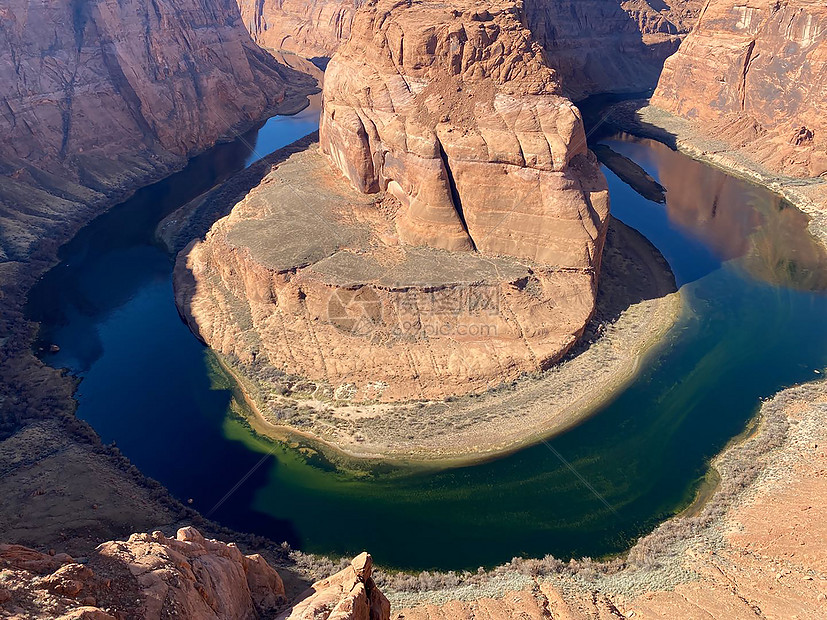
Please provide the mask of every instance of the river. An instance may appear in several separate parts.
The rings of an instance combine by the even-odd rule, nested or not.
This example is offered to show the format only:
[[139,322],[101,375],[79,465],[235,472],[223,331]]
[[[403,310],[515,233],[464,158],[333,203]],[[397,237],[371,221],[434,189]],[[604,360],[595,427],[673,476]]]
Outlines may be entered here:
[[[625,550],[640,536],[691,503],[707,471],[709,460],[746,427],[762,400],[786,386],[813,379],[827,366],[827,258],[806,231],[806,217],[767,191],[731,177],[651,141],[616,134],[601,141],[642,166],[667,189],[666,205],[648,201],[606,169],[614,215],[647,236],[667,258],[676,276],[684,304],[683,314],[628,388],[589,420],[551,441],[554,451],[541,444],[484,464],[440,471],[380,466],[358,473],[339,471],[322,458],[256,437],[234,410],[233,385],[179,318],[173,301],[171,275],[174,260],[155,239],[155,227],[168,214],[256,159],[309,133],[318,126],[318,104],[295,116],[273,118],[258,130],[195,158],[186,169],[137,193],[88,225],[60,251],[60,264],[45,275],[29,296],[28,315],[41,323],[40,353],[51,366],[64,367],[82,379],[77,392],[78,416],[89,422],[106,442],[114,442],[145,474],[162,482],[174,495],[230,528],[260,533],[310,552],[349,555],[367,548],[382,565],[411,569],[461,569],[495,565],[517,556],[597,557]],[[59,353],[47,353],[51,343],[59,345]]]

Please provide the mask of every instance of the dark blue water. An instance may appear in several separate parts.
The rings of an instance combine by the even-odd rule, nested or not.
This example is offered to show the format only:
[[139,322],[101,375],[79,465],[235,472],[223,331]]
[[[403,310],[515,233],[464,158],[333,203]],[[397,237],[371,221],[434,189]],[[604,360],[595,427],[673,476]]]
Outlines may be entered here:
[[[30,315],[43,321],[42,340],[62,347],[48,362],[81,375],[78,415],[90,422],[105,441],[114,441],[140,469],[163,483],[181,499],[193,498],[195,507],[232,528],[258,532],[314,552],[349,554],[367,548],[383,564],[401,567],[455,569],[497,564],[517,555],[597,556],[620,551],[691,501],[712,457],[750,420],[761,400],[783,387],[813,378],[827,363],[827,305],[824,255],[806,232],[806,218],[769,193],[697,163],[658,144],[621,137],[607,143],[648,169],[667,189],[667,205],[649,203],[607,170],[614,215],[643,232],[667,256],[680,285],[686,311],[631,386],[594,417],[551,442],[556,454],[543,444],[486,464],[437,472],[384,466],[362,471],[339,470],[320,457],[257,438],[234,412],[232,385],[179,319],[172,299],[172,258],[153,242],[154,227],[166,214],[256,157],[243,142],[222,146],[196,160],[187,170],[143,191],[89,225],[61,254],[62,261],[31,294]],[[290,142],[316,126],[305,118],[271,121],[258,133],[256,149],[260,154]],[[558,453],[576,469],[582,479],[561,463]]]

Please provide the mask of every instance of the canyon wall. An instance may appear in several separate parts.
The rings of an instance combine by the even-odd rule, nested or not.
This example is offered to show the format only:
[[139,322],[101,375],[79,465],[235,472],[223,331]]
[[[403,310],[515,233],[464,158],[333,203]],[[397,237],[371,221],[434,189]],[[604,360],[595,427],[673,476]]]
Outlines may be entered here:
[[[654,88],[665,58],[674,53],[683,37],[689,32],[702,6],[701,0],[671,0],[664,2],[653,0],[523,0],[522,7],[524,22],[547,52],[548,61],[559,74],[565,94],[575,100],[600,92],[636,92]],[[255,41],[264,47],[288,50],[306,56],[331,56],[350,35],[356,8],[364,4],[363,0],[238,0],[244,23]],[[411,3],[412,10],[426,10],[423,3]]]
[[92,205],[104,204],[108,197],[143,184],[239,127],[255,121],[285,96],[285,75],[293,75],[255,45],[241,24],[237,6],[223,0],[89,1],[51,0],[35,3],[13,0],[0,8],[0,127],[4,138],[0,151],[0,259],[23,259],[51,230],[94,212]]
[[266,48],[287,50],[308,57],[328,57],[333,55],[340,44],[350,36],[351,26],[356,9],[363,4],[363,0],[237,0],[243,21],[255,42]]
[[827,20],[827,5],[815,0],[751,0],[738,4],[731,0],[710,0],[697,25],[676,54],[667,60],[652,102],[656,106],[692,121],[716,138],[726,141],[755,161],[778,173],[798,177],[817,177],[827,174]]
[[663,2],[656,0],[523,0],[527,24],[546,51],[550,64],[557,72],[566,95],[576,101],[597,93],[632,93],[655,88],[665,58],[674,53],[693,25],[703,3],[699,0],[670,0]]

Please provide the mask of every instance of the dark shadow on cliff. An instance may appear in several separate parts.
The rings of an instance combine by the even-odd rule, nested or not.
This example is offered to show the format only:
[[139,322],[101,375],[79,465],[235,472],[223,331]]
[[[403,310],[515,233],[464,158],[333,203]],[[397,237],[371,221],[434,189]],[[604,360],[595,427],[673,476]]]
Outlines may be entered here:
[[658,299],[677,291],[675,278],[667,262],[655,246],[640,233],[612,216],[610,222],[601,267],[594,315],[585,328],[583,336],[563,360],[570,359],[580,354],[600,337],[606,325],[613,323],[629,308],[647,300]]
[[[574,100],[581,100],[586,96],[598,93],[624,93],[645,91],[656,86],[666,58],[676,51],[679,43],[678,36],[689,29],[679,11],[671,12],[671,7],[662,0],[644,0],[627,12],[618,0],[594,0],[590,2],[525,0],[524,11],[528,27],[547,52],[549,63],[560,76],[564,92]],[[644,40],[642,29],[646,29],[650,40]]]

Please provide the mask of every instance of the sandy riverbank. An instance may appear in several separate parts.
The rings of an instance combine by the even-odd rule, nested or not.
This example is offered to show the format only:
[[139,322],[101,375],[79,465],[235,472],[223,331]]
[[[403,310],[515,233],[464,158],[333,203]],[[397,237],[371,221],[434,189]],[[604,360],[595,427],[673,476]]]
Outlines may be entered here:
[[[223,359],[244,390],[250,407],[250,423],[257,432],[281,440],[293,433],[316,440],[349,457],[448,464],[467,464],[507,453],[561,432],[583,421],[620,392],[636,375],[644,358],[661,340],[680,315],[681,304],[672,273],[659,252],[643,236],[616,220],[612,221],[603,262],[596,313],[581,343],[564,361],[545,372],[521,379],[482,395],[459,397],[444,401],[394,405],[342,405],[310,399],[297,403],[286,398],[274,405],[267,390],[253,379],[254,374]],[[299,407],[286,425],[279,416],[278,407]]]
[[663,523],[656,531],[640,540],[626,557],[607,562],[584,560],[567,562],[548,557],[535,560],[517,560],[485,574],[470,575],[430,574],[424,579],[407,579],[402,576],[383,576],[383,589],[392,601],[395,618],[440,620],[477,610],[480,617],[507,617],[518,612],[525,618],[663,618],[823,618],[827,610],[827,576],[825,527],[827,512],[823,499],[827,493],[827,384],[824,380],[787,389],[762,404],[755,431],[730,444],[712,463],[722,478],[716,490],[697,514],[677,516]]

